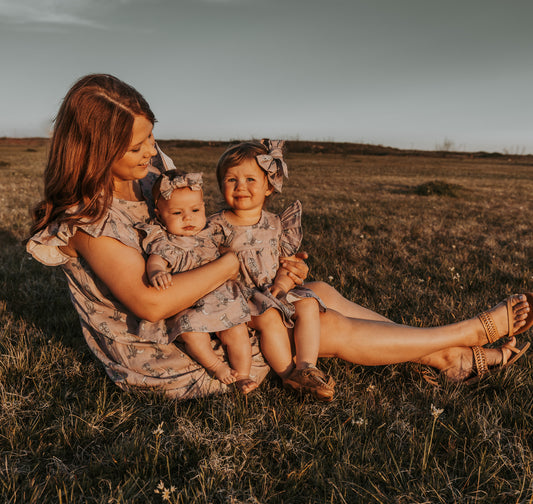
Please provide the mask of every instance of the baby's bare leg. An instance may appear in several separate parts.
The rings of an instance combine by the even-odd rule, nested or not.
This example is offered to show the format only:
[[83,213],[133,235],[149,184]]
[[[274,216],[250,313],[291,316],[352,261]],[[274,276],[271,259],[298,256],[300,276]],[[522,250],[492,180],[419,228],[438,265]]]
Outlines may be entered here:
[[248,393],[258,387],[258,384],[249,377],[250,373],[252,361],[252,350],[247,326],[244,323],[229,329],[219,332],[218,336],[227,349],[228,356],[231,366],[234,371],[233,374],[238,386],[243,393]]
[[185,344],[187,353],[219,380],[223,383],[228,384],[233,383],[235,379],[229,366],[222,361],[215,353],[211,345],[211,339],[209,333],[190,332],[186,333],[182,333],[181,336]]

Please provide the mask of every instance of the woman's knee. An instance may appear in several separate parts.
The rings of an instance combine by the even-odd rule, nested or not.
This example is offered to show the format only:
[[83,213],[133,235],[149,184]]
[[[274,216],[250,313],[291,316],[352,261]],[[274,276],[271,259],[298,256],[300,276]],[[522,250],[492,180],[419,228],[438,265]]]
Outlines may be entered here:
[[336,289],[330,285],[325,282],[321,281],[310,282],[305,284],[305,286],[311,289],[316,294],[321,298],[321,300],[328,304],[328,301],[332,300],[340,295]]

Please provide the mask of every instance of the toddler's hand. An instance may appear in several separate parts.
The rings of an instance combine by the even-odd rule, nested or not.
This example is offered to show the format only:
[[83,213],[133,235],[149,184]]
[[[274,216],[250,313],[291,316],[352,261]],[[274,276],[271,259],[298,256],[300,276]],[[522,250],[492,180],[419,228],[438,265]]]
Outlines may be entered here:
[[292,289],[295,285],[294,281],[290,278],[285,270],[281,270],[283,271],[279,271],[274,281],[274,284],[270,287],[270,291],[273,296],[276,297],[282,296]]
[[151,283],[157,290],[166,289],[173,284],[172,279],[172,275],[167,272],[160,271],[153,274],[150,280]]

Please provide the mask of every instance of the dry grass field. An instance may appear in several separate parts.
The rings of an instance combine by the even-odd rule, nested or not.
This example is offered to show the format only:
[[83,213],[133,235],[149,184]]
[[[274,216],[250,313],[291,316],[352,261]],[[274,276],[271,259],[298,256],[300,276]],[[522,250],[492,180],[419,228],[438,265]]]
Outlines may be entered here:
[[[436,388],[421,380],[421,366],[407,363],[384,367],[364,367],[328,359],[320,363],[338,382],[336,400],[325,405],[286,392],[274,376],[247,398],[235,394],[179,403],[154,394],[125,394],[113,385],[87,349],[60,270],[42,266],[24,253],[29,224],[28,209],[40,196],[47,144],[43,139],[0,140],[0,491],[0,501],[7,503],[399,503],[533,503],[533,372],[530,358],[470,388],[442,381]],[[416,326],[444,324],[474,315],[515,292],[533,290],[533,157],[443,152],[408,152],[374,146],[296,142],[288,142],[289,179],[282,194],[271,202],[271,210],[278,211],[297,198],[304,204],[304,249],[310,253],[310,278],[328,281],[349,298],[397,321]],[[204,171],[208,210],[217,210],[221,203],[214,176],[214,165],[225,144],[166,140],[160,144],[180,168]]]

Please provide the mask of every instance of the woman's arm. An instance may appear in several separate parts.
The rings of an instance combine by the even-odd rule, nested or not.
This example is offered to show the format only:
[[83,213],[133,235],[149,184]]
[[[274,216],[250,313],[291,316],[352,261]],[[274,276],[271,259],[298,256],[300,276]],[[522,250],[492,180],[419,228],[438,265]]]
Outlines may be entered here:
[[174,275],[174,283],[167,289],[159,291],[149,285],[145,268],[145,261],[142,255],[134,249],[112,238],[106,237],[95,238],[79,230],[69,241],[69,249],[74,250],[86,260],[93,271],[108,287],[114,296],[138,317],[154,322],[171,316],[188,307],[238,273],[239,263],[235,255],[231,253],[225,254],[218,259],[196,269]]

